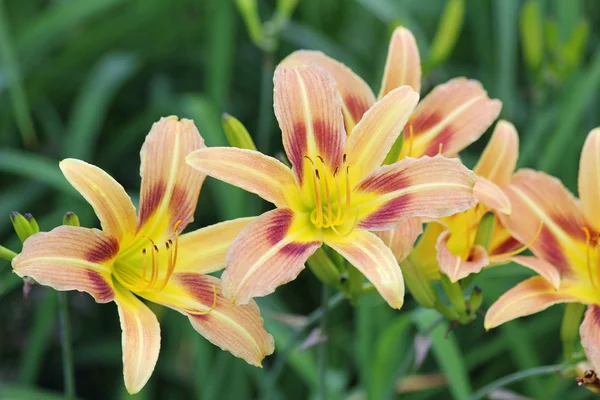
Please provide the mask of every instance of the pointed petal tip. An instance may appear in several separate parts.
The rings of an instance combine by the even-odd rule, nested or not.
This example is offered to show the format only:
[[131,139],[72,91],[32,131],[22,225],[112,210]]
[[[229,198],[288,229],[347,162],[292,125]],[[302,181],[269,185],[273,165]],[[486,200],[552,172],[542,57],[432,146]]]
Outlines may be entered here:
[[512,213],[512,206],[510,200],[500,187],[483,177],[478,177],[473,189],[473,194],[477,201],[498,212],[508,216]]

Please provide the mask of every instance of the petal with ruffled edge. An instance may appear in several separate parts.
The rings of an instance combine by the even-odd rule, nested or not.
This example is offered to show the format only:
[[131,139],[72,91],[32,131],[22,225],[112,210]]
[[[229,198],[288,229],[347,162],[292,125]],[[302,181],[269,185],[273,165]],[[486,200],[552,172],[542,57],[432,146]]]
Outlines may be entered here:
[[100,168],[77,159],[66,159],[60,162],[60,168],[67,179],[76,190],[80,192],[85,199],[93,208],[101,223],[102,229],[108,234],[123,242],[132,238],[136,230],[136,211],[134,205],[122,186],[109,175]]
[[228,147],[214,147],[212,148],[204,148],[193,152],[186,157],[186,162],[194,168],[210,176],[221,180],[256,194],[279,207],[286,206],[287,202],[285,195],[286,188],[292,188],[296,186],[295,180],[292,171],[278,160],[255,151]]
[[600,306],[593,304],[588,307],[585,316],[580,326],[580,335],[583,348],[587,358],[589,360],[596,371],[600,370]]
[[355,125],[360,121],[363,115],[375,102],[375,97],[372,91],[366,82],[345,65],[327,56],[320,51],[302,50],[294,52],[282,61],[281,65],[288,66],[309,65],[315,63],[325,69],[336,81],[338,90],[342,98],[344,119],[347,133],[350,134]]
[[357,182],[381,165],[389,151],[401,132],[418,101],[419,95],[407,85],[393,90],[369,109],[354,129],[346,142],[345,151],[347,155],[347,164],[350,169],[351,182]]
[[319,156],[325,165],[331,172],[342,163],[342,153],[346,135],[343,120],[341,99],[334,80],[325,70],[317,66],[284,67],[280,65],[276,69],[274,77],[274,111],[282,132],[284,148],[298,180],[301,186],[304,179],[304,167],[308,164],[304,157],[309,157],[311,163],[318,164]]
[[539,231],[539,236],[530,247],[533,253],[556,267],[562,276],[572,276],[574,270],[579,272],[582,277],[588,277],[586,246],[586,235],[582,229],[585,225],[584,218],[576,200],[558,179],[541,172],[527,169],[521,169],[513,177],[512,183],[504,190],[512,203],[512,212],[509,216],[498,214],[503,226],[507,228],[512,235],[522,243],[528,243],[536,237]]
[[195,170],[185,163],[185,158],[190,152],[204,147],[204,141],[193,122],[187,119],[178,120],[175,116],[161,118],[153,127],[147,136],[141,151],[141,165],[140,172],[142,179],[138,220],[138,232],[142,233],[158,241],[172,234],[174,226],[180,221],[178,228],[179,232],[183,231],[188,223],[192,222],[199,194],[205,175]]
[[376,236],[372,233],[361,229],[356,229],[349,235],[343,238],[333,234],[327,235],[325,239],[326,244],[338,252],[363,274],[375,287],[381,295],[392,308],[400,309],[403,304],[405,291],[403,278],[401,270],[391,250]]
[[448,247],[447,242],[451,234],[448,230],[439,236],[436,247],[438,264],[441,272],[445,274],[453,283],[466,277],[471,274],[480,272],[483,268],[489,265],[490,261],[487,252],[484,247],[477,245],[472,246],[469,250],[469,254],[466,260],[452,253]]
[[135,296],[117,283],[115,287],[115,301],[117,305],[122,331],[122,344],[125,385],[128,392],[134,394],[140,391],[148,381],[154,370],[159,355],[161,338],[160,337],[160,326],[154,313]]
[[495,183],[480,176],[478,176],[473,190],[475,198],[489,208],[503,214],[511,214],[511,204],[507,195]]
[[519,137],[514,125],[507,121],[502,120],[497,123],[490,139],[473,171],[479,176],[487,179],[502,187],[506,186],[510,183],[517,164],[519,152]]
[[541,311],[555,304],[567,302],[580,302],[585,303],[596,302],[600,299],[600,294],[594,292],[594,288],[590,286],[576,285],[570,282],[563,281],[559,289],[557,289],[547,280],[543,277],[537,276],[528,279],[520,283],[502,295],[489,309],[486,314],[484,323],[485,329],[491,329],[513,319],[533,314]]
[[378,231],[374,232],[391,250],[398,262],[403,261],[411,252],[417,239],[423,232],[423,224],[420,217],[415,217],[413,218],[409,218],[398,225],[395,229],[386,231]]
[[404,130],[405,139],[399,159],[409,156],[418,157],[425,155],[433,156],[440,151],[440,144],[444,155],[453,156],[480,137],[499,115],[501,108],[501,101],[494,99],[490,99],[479,82],[462,78],[455,78],[444,84],[436,86],[419,104],[411,118],[412,124],[412,135],[409,127]]
[[598,205],[600,201],[600,128],[596,128],[590,132],[586,140],[581,154],[578,181],[578,187],[583,213],[587,222],[596,232],[600,232],[600,211]]
[[415,39],[411,31],[403,27],[397,27],[393,34],[390,43],[379,97],[381,98],[395,88],[405,85],[411,86],[418,94],[420,92],[421,84],[421,66],[419,50]]
[[242,358],[250,364],[260,366],[264,357],[272,353],[274,349],[274,341],[272,336],[265,331],[259,308],[253,300],[244,305],[234,306],[222,293],[221,282],[218,278],[191,272],[182,273],[178,272],[173,275],[165,288],[160,292],[149,292],[139,294],[149,300],[177,310],[188,317],[194,329],[212,343],[224,350],[231,352],[234,356]]
[[360,182],[354,190],[352,202],[357,206],[359,217],[359,226],[371,230],[383,230],[392,229],[405,218],[418,216],[434,218],[450,215],[463,211],[474,206],[476,202],[472,192],[476,179],[475,175],[456,159],[449,159],[439,155],[433,158],[425,157],[417,159],[407,158],[391,165],[382,166]]
[[181,235],[178,240],[178,253],[176,267],[176,273],[192,272],[206,274],[217,271],[225,267],[227,250],[233,241],[239,234],[250,222],[254,220],[254,217],[248,217],[222,222],[209,226]]
[[60,226],[49,232],[40,232],[28,238],[24,243],[22,252],[12,260],[13,271],[21,277],[29,276],[39,283],[61,291],[76,290],[89,293],[99,303],[105,303],[114,299],[114,292],[111,277],[111,265],[119,250],[118,241],[100,230],[68,226]]
[[290,209],[275,209],[258,217],[243,229],[230,247],[227,256],[227,267],[222,275],[224,295],[236,304],[246,304],[254,297],[264,296],[273,292],[277,287],[295,279],[304,268],[304,263],[315,250],[321,246],[320,240],[312,235],[313,231],[309,225],[308,216],[295,215]]

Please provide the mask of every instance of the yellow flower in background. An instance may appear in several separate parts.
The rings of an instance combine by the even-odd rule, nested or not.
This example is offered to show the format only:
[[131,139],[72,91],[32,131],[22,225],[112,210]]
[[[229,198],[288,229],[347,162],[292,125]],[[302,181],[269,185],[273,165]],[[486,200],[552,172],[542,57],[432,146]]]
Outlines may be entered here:
[[66,178],[92,206],[102,225],[102,230],[63,225],[47,233],[38,233],[25,241],[22,253],[13,260],[14,272],[22,277],[28,276],[57,290],[76,290],[90,293],[99,304],[114,301],[117,305],[123,333],[122,338],[125,386],[130,393],[137,393],[150,378],[158,358],[160,346],[160,328],[156,316],[138,297],[172,308],[187,316],[195,329],[214,344],[256,366],[274,349],[273,338],[265,331],[258,307],[254,302],[236,308],[221,294],[221,280],[208,274],[224,267],[227,246],[253,218],[243,218],[214,225],[185,234],[180,234],[192,220],[199,193],[205,176],[185,164],[184,158],[190,152],[204,147],[204,141],[192,121],[169,116],[154,124],[141,150],[141,189],[139,214],[121,185],[101,169],[77,159],[66,159],[59,164]]
[[367,277],[391,307],[400,308],[403,304],[404,284],[398,263],[389,248],[371,230],[389,230],[405,219],[414,216],[440,217],[462,211],[474,206],[473,188],[476,176],[457,160],[448,159],[440,155],[417,159],[407,158],[397,163],[381,167],[381,163],[400,134],[418,100],[418,94],[407,85],[390,91],[366,112],[347,138],[344,118],[346,109],[333,78],[321,67],[301,65],[292,67],[278,66],[274,79],[274,110],[282,132],[284,149],[292,166],[291,170],[277,160],[255,151],[231,148],[208,148],[195,151],[187,159],[188,163],[202,172],[257,194],[278,207],[260,216],[246,227],[230,247],[227,258],[227,268],[222,276],[225,296],[242,305],[254,297],[268,295],[277,287],[296,278],[308,257],[324,243],[338,252]]
[[[525,243],[537,237],[531,247],[533,253],[553,266],[559,278],[558,282],[539,276],[527,279],[505,293],[490,307],[485,318],[485,329],[490,329],[510,320],[539,312],[557,303],[574,302],[589,305],[580,329],[581,341],[587,357],[596,371],[600,370],[600,259],[599,249],[600,211],[600,127],[589,133],[581,154],[578,185],[581,202],[576,199],[559,180],[544,173],[527,169],[519,170],[505,191],[512,204],[512,213],[501,217],[502,223],[514,237]],[[537,232],[542,224],[541,232]]]

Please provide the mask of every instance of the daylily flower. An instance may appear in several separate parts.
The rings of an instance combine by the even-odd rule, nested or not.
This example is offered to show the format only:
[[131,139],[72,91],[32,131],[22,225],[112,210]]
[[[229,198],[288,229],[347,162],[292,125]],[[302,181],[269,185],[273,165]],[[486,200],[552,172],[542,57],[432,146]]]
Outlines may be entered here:
[[[429,223],[423,236],[409,258],[417,265],[424,270],[430,279],[440,279],[439,272],[444,273],[453,283],[473,273],[477,273],[487,266],[504,264],[512,261],[532,269],[557,284],[559,277],[552,265],[535,257],[518,255],[529,246],[520,244],[502,225],[498,215],[511,215],[511,202],[500,188],[509,185],[517,163],[519,138],[516,130],[512,124],[506,121],[499,121],[490,140],[473,171],[479,177],[475,186],[475,195],[480,201],[474,208]],[[486,214],[492,212],[495,217],[495,224],[487,247],[475,242],[482,220]]]
[[[600,210],[598,206],[600,199],[600,127],[590,133],[583,147],[580,163],[578,187],[581,201],[576,199],[559,180],[544,173],[526,169],[518,171],[513,178],[512,183],[505,190],[512,204],[512,213],[508,216],[501,216],[502,223],[519,241],[526,242],[538,237],[530,248],[535,255],[553,265],[560,279],[557,283],[540,275],[525,280],[501,296],[489,309],[485,318],[485,328],[489,329],[516,318],[533,314],[558,303],[577,302],[589,305],[580,329],[581,341],[586,354],[596,371],[600,370],[600,281],[598,235],[600,231]],[[537,233],[541,224],[541,232]]]
[[[404,142],[397,160],[409,157],[434,156],[439,153],[449,157],[455,157],[459,152],[478,139],[488,128],[499,115],[502,103],[496,99],[490,99],[479,82],[460,77],[435,87],[423,99],[414,110],[404,131]],[[375,95],[365,81],[343,64],[318,51],[299,50],[293,53],[282,61],[282,65],[290,66],[315,63],[326,69],[336,80],[343,103],[343,108],[346,130],[349,134],[366,112],[376,101]],[[390,42],[380,91],[378,96],[379,100],[394,89],[403,85],[409,85],[418,93],[421,88],[421,67],[419,51],[414,37],[408,28],[399,27],[394,32]],[[398,226],[395,232],[381,233],[381,237],[389,244],[400,261],[407,256],[422,231],[421,220],[409,220]]]
[[188,317],[193,327],[210,342],[258,367],[262,359],[273,352],[273,338],[263,329],[263,320],[255,302],[237,308],[222,296],[221,280],[207,274],[221,269],[225,264],[226,248],[252,218],[243,218],[218,224],[180,235],[193,218],[198,196],[205,176],[185,164],[184,157],[191,151],[205,147],[203,139],[191,120],[167,117],[154,124],[141,150],[141,173],[142,179],[139,214],[121,185],[99,168],[77,159],[67,159],[59,163],[65,177],[93,207],[102,225],[102,230],[64,225],[46,233],[38,233],[25,241],[22,253],[13,260],[14,272],[21,276],[33,277],[39,284],[50,286],[57,290],[76,290],[89,293],[99,304],[113,301],[117,304],[122,330],[124,377],[126,388],[131,394],[140,391],[153,372],[160,350],[160,328],[156,316],[138,297],[175,309]]
[[277,160],[255,151],[230,148],[211,148],[197,150],[187,158],[188,163],[202,172],[255,193],[278,207],[258,217],[245,228],[231,245],[227,258],[227,268],[222,276],[225,296],[242,305],[254,297],[268,295],[277,287],[296,278],[308,257],[324,243],[341,254],[370,280],[385,300],[395,309],[403,305],[404,286],[400,268],[390,249],[369,230],[389,230],[408,217],[417,216],[439,217],[462,211],[474,205],[473,188],[476,176],[457,160],[447,159],[441,155],[417,159],[407,158],[395,164],[380,167],[391,146],[398,137],[418,100],[418,94],[406,85],[391,91],[369,109],[347,139],[344,125],[343,104],[334,81],[328,73],[318,66],[277,67],[274,77],[274,109],[283,137],[283,145],[292,166],[291,170]]

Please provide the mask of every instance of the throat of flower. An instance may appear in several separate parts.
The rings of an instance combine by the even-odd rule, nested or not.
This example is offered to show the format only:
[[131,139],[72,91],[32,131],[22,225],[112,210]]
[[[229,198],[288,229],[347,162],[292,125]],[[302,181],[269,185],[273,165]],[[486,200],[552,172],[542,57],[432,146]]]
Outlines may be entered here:
[[598,289],[594,277],[594,271],[592,270],[591,253],[592,250],[595,251],[597,247],[598,243],[598,237],[595,238],[595,240],[592,239],[590,231],[587,227],[581,227],[582,231],[586,234],[586,267],[588,274],[589,280],[591,281],[592,285],[595,289]]
[[[346,162],[346,156],[344,153],[342,164],[336,167],[330,175],[327,170],[322,156],[317,156],[317,162],[313,161],[310,157],[304,156],[311,164],[313,173],[312,175],[314,199],[314,208],[310,215],[311,223],[317,228],[321,228],[325,229],[330,228],[337,234],[341,236],[346,236],[350,234],[355,227],[358,213],[355,213],[355,220],[348,232],[341,233],[339,227],[347,222],[350,216],[351,200],[351,191],[349,173],[349,167]],[[343,185],[346,191],[342,193],[342,185]]]
[[501,261],[504,259],[511,257],[516,256],[528,249],[536,242],[540,235],[543,228],[543,221],[540,221],[540,224],[536,233],[532,239],[526,244],[514,250],[504,253],[494,255],[490,256],[490,262],[494,262]]

